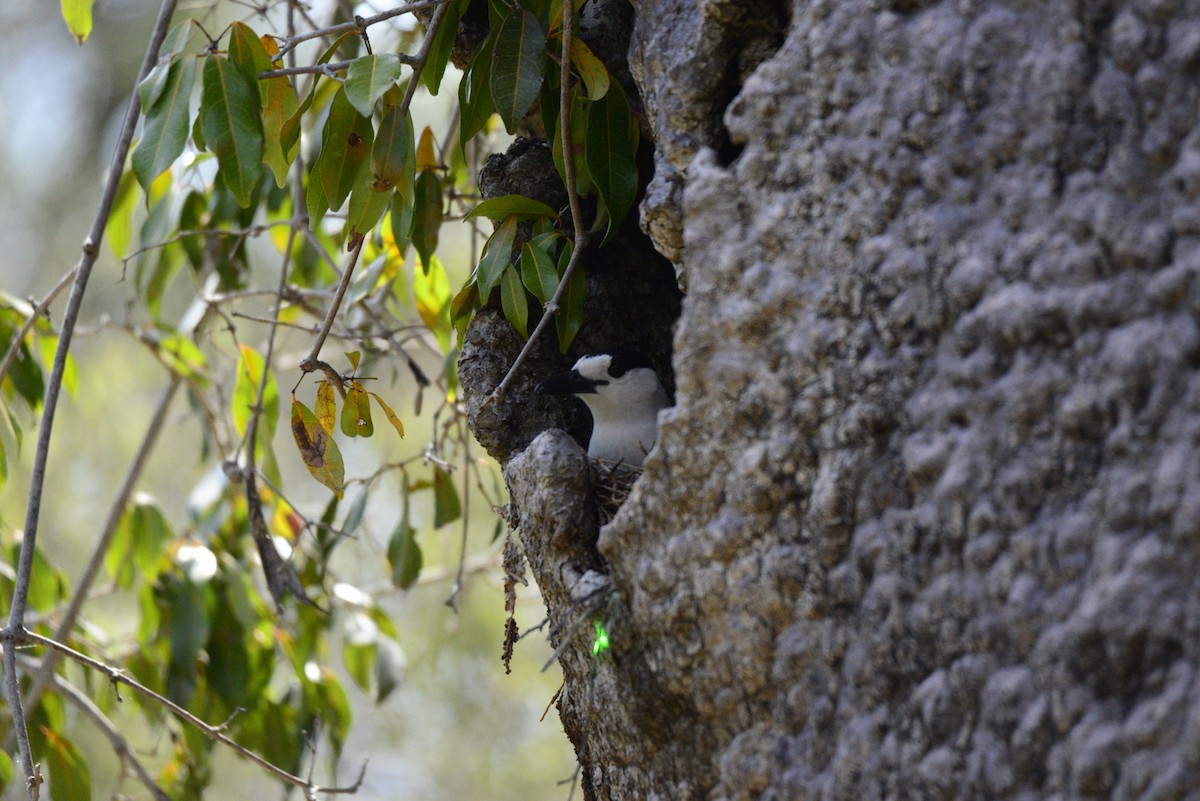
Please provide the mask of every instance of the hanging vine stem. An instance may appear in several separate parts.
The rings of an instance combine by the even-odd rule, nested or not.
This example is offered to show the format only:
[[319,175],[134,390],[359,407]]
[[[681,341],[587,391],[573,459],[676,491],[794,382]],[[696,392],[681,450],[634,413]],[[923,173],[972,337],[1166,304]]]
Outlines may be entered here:
[[[82,246],[82,254],[75,270],[74,284],[66,307],[50,376],[47,383],[31,478],[25,522],[8,622],[0,635],[5,645],[3,657],[7,692],[23,770],[30,798],[37,801],[40,781],[34,767],[22,703],[15,648],[16,642],[25,633],[24,622],[34,558],[38,525],[53,423],[72,337],[92,269],[98,257],[105,229],[115,201],[124,164],[130,148],[141,108],[140,95],[136,88],[131,95],[100,202],[92,227]],[[147,76],[155,64],[176,5],[176,0],[163,0],[138,76],[135,87]]]
[[[566,186],[574,229],[574,245],[570,258],[554,294],[546,304],[541,318],[505,376],[484,402],[485,406],[502,399],[536,342],[550,322],[560,312],[559,304],[571,278],[580,265],[581,256],[587,245],[587,232],[583,222],[580,200],[577,193],[573,157],[563,158]],[[564,143],[571,143],[570,114],[570,56],[574,19],[573,0],[562,0],[562,46],[560,82],[560,133]]]

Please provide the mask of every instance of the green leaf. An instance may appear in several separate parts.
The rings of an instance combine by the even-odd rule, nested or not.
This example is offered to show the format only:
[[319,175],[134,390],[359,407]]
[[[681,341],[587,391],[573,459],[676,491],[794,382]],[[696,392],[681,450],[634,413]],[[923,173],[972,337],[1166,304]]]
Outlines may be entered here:
[[594,102],[589,112],[584,154],[589,173],[600,197],[609,213],[609,223],[605,243],[615,233],[636,199],[638,184],[638,172],[635,157],[636,145],[630,141],[636,136],[636,126],[624,94],[619,84],[613,84],[607,94],[601,99]]
[[384,111],[372,152],[372,167],[377,189],[390,189],[403,182],[406,169],[415,160],[413,128],[410,115],[393,106],[387,106]]
[[318,175],[330,209],[340,209],[358,180],[359,173],[372,150],[374,134],[370,119],[357,113],[347,98],[344,89],[339,89],[334,96],[323,133],[322,150],[313,169]]
[[399,56],[392,54],[365,55],[351,63],[347,71],[344,88],[348,101],[362,116],[369,117],[373,114],[375,103],[395,82],[400,77],[401,67]]
[[268,101],[266,83],[258,79],[258,74],[272,69],[272,60],[263,43],[250,27],[241,22],[234,22],[231,27],[229,50],[229,56],[234,65],[243,73],[249,85],[255,86],[259,96],[260,107]]
[[370,692],[370,679],[376,655],[376,648],[374,643],[368,644],[357,644],[348,636],[343,640],[342,659],[347,673],[355,684],[364,692]]
[[433,485],[435,506],[434,515],[434,527],[438,528],[461,518],[461,504],[450,473],[444,470],[435,467],[433,474]]
[[414,222],[412,232],[412,242],[420,257],[423,268],[427,270],[432,256],[437,247],[444,214],[441,182],[433,169],[422,170],[416,181],[414,209]]
[[471,0],[451,0],[428,52],[425,66],[422,71],[421,78],[432,95],[437,95],[458,31],[460,22]]
[[365,512],[366,505],[369,495],[369,487],[364,487],[363,491],[359,493],[355,500],[351,505],[342,524],[341,529],[342,535],[349,535],[354,533],[360,525]]
[[458,95],[460,113],[459,122],[459,147],[464,147],[467,142],[486,127],[488,121],[495,112],[495,103],[492,97],[490,83],[491,65],[494,51],[495,37],[490,33],[477,50],[460,81]]
[[517,5],[506,16],[497,32],[490,77],[490,87],[496,107],[509,133],[514,133],[520,121],[537,97],[542,83],[545,60],[545,34],[536,16]]
[[387,557],[391,568],[393,585],[406,590],[413,585],[419,575],[423,560],[421,550],[415,539],[415,532],[410,523],[407,482],[402,484],[401,503],[401,513],[398,522],[389,539],[387,550]]
[[344,496],[344,464],[340,451],[331,435],[327,434],[311,411],[304,404],[293,398],[291,421],[291,427],[295,441],[307,468],[314,478],[334,492],[339,499]]
[[523,246],[520,259],[521,277],[523,283],[535,297],[543,303],[549,301],[557,288],[560,277],[556,269],[554,261],[548,253],[541,248],[527,242]]
[[523,338],[527,339],[528,303],[524,286],[518,268],[511,267],[503,273],[501,281],[501,295],[502,309],[506,318]]
[[217,156],[222,180],[242,208],[248,206],[262,170],[263,136],[258,89],[249,83],[243,73],[222,56],[208,55],[204,69],[203,94],[200,113],[201,128],[208,147]]
[[106,237],[113,255],[119,260],[124,258],[132,239],[133,227],[133,214],[136,207],[138,194],[135,190],[137,183],[136,178],[131,169],[122,173],[111,214],[106,227]]
[[[559,343],[560,353],[566,353],[582,325],[587,294],[587,283],[582,267],[577,267],[570,279],[560,299],[560,310],[555,320]],[[568,244],[560,258],[560,270],[564,270],[572,247]]]
[[351,352],[344,352],[346,357],[351,366],[352,373],[357,373],[358,368],[361,360],[361,351],[353,351]]
[[70,32],[79,44],[83,44],[90,34],[93,25],[92,14],[93,0],[61,0],[61,12]]
[[2,793],[12,780],[14,775],[13,765],[11,759],[6,751],[0,751],[0,793]]
[[70,740],[43,726],[42,733],[48,748],[46,756],[50,785],[50,797],[52,801],[86,801],[92,798],[91,779],[87,762],[79,748]]
[[173,538],[173,533],[161,511],[147,495],[137,495],[125,510],[104,560],[107,571],[122,588],[131,589],[138,578],[152,583],[161,571],[164,563],[163,557],[167,545]]
[[593,100],[599,100],[607,93],[610,81],[609,74],[603,63],[594,54],[585,42],[577,36],[571,39],[571,60],[582,79],[587,91],[588,97]]
[[373,392],[367,392],[377,402],[396,431],[401,438],[405,437],[403,424],[388,404],[377,394]]
[[464,220],[480,217],[485,217],[495,221],[500,221],[512,215],[523,217],[546,217],[552,219],[557,219],[557,213],[545,203],[521,195],[511,194],[485,200],[478,204],[465,215]]
[[144,191],[149,193],[150,185],[157,176],[170,167],[184,150],[190,125],[190,96],[194,85],[196,62],[195,58],[188,56],[174,62],[170,65],[161,95],[147,113],[143,134],[131,157],[132,169]]
[[[67,390],[70,397],[75,398],[78,390],[78,368],[74,356],[68,351],[64,367],[62,379],[62,387]],[[42,334],[37,337],[43,363],[46,368],[46,372],[50,371],[52,367],[59,340],[58,335]]]
[[486,303],[492,291],[498,284],[503,273],[512,261],[512,251],[518,224],[518,217],[510,216],[496,228],[485,245],[477,270],[477,278],[480,303]]
[[355,187],[351,195],[347,216],[347,226],[351,235],[359,234],[367,235],[379,221],[387,210],[394,194],[392,189],[376,189],[370,179],[369,174],[364,171],[361,180]]
[[185,50],[194,28],[194,21],[189,18],[173,27],[167,34],[159,51],[157,63],[147,76],[139,84],[138,88],[143,115],[149,110],[160,96],[166,85],[166,80],[170,69],[176,61],[175,57]]
[[203,351],[192,341],[178,332],[171,331],[157,340],[157,353],[161,360],[173,371],[185,378],[197,381],[203,386],[208,382],[205,373],[207,363]]
[[365,390],[359,382],[353,381],[344,399],[341,415],[341,430],[347,437],[369,437],[373,435],[373,423],[371,417],[369,399]]

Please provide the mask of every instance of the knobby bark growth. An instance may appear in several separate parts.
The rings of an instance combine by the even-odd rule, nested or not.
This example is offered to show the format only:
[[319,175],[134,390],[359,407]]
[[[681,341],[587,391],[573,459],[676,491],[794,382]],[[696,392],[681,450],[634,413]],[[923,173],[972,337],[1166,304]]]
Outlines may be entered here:
[[[639,0],[629,58],[655,145],[655,173],[642,205],[642,223],[687,286],[672,353],[677,405],[662,416],[659,445],[616,519],[599,529],[591,472],[575,441],[546,433],[510,462],[506,473],[527,556],[546,597],[566,681],[559,711],[581,761],[585,796],[600,799],[923,798],[1195,798],[1200,776],[1200,406],[1200,7],[1172,0],[1058,3],[796,1],[792,4]],[[601,661],[591,655],[593,616],[607,620],[612,651]]]

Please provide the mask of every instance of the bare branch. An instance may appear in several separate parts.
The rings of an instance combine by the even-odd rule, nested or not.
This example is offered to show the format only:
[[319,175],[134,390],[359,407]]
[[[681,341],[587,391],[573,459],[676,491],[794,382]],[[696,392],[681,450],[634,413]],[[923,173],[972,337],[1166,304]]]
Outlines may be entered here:
[[[332,63],[282,68],[258,73],[257,78],[264,79],[304,74],[314,74],[323,75],[336,79],[336,73],[348,69],[354,61],[343,61]],[[416,58],[400,53],[394,54],[400,62],[411,66],[416,62]]]
[[282,769],[239,744],[222,732],[224,724],[212,725],[199,718],[166,697],[152,690],[126,675],[124,671],[88,656],[55,640],[24,629],[7,628],[0,633],[0,639],[4,644],[6,662],[11,653],[15,664],[16,648],[23,645],[36,644],[56,650],[77,663],[102,674],[114,685],[124,685],[145,698],[149,698],[174,714],[177,718],[199,730],[207,737],[226,746],[242,757],[261,767],[273,776],[313,794],[329,793],[352,794],[358,790],[365,774],[361,772],[355,784],[343,787],[327,787],[315,786],[306,780]]
[[[579,268],[581,256],[587,245],[587,234],[583,220],[580,201],[577,193],[573,158],[564,158],[563,162],[567,189],[574,230],[574,247],[567,266],[552,298],[545,304],[543,315],[505,376],[485,401],[485,405],[501,399],[551,319],[559,313],[559,303],[575,271]],[[562,0],[562,44],[560,88],[560,129],[563,142],[571,142],[570,115],[570,51],[573,34],[573,0]]]
[[[68,353],[89,277],[98,255],[104,232],[114,204],[124,164],[130,148],[141,106],[139,92],[135,89],[131,95],[100,203],[89,234],[82,245],[82,255],[76,268],[73,288],[65,311],[51,373],[47,384],[30,485],[24,529],[8,623],[2,634],[11,635],[23,630],[35,549],[51,434]],[[38,789],[21,700],[21,694],[14,649],[4,648],[4,663],[8,695],[24,774],[30,783],[30,797],[36,799]],[[176,4],[176,0],[163,0],[135,85],[140,84],[156,62]]]
[[443,8],[450,0],[423,0],[419,2],[411,3],[385,11],[371,17],[362,18],[358,21],[342,23],[293,35],[281,40],[279,53],[273,57],[277,59],[288,53],[299,44],[305,41],[326,36],[353,31],[361,31],[371,26],[403,14],[438,6]]

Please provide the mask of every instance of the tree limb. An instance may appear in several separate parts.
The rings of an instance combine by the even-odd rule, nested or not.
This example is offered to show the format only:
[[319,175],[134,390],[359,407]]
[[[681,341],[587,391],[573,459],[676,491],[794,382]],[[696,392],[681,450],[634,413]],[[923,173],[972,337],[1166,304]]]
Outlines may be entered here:
[[[25,523],[8,623],[2,634],[12,635],[23,630],[35,550],[40,510],[53,423],[67,358],[86,287],[115,201],[124,164],[129,151],[141,108],[140,95],[136,88],[154,66],[176,5],[176,0],[163,0],[126,112],[117,145],[110,163],[109,173],[91,230],[82,246],[82,254],[75,271],[75,279],[64,317],[43,404],[43,413],[35,454],[28,499]],[[4,663],[8,696],[16,732],[23,772],[27,779],[31,799],[37,799],[38,787],[21,700],[21,693],[14,649],[4,648]]]

